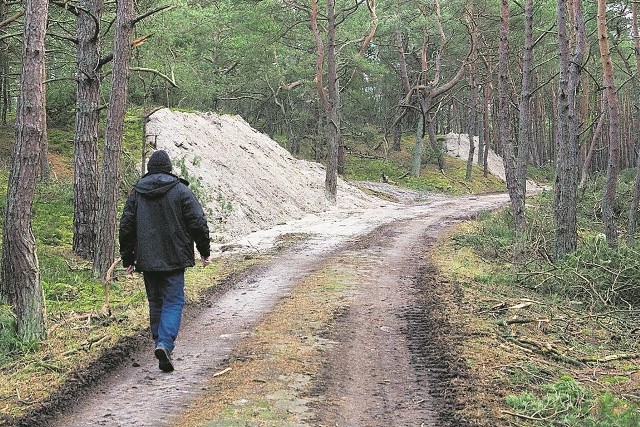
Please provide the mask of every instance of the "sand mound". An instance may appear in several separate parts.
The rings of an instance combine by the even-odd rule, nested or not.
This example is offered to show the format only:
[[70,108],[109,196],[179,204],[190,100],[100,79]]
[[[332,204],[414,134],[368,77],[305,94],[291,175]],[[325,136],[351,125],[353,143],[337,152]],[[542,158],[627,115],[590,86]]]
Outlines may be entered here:
[[[447,153],[449,156],[458,157],[466,161],[468,157],[470,146],[469,138],[467,134],[459,134],[451,132],[445,136]],[[489,150],[488,153],[487,164],[489,172],[506,182],[506,178],[503,160],[501,156],[497,155],[493,150]],[[535,191],[540,188],[535,182],[528,180],[527,183],[527,191]],[[477,164],[478,156],[478,139],[477,135],[474,139],[474,160]]]
[[[204,206],[210,225],[213,241],[222,244],[235,242],[256,231],[265,230],[315,214],[331,211],[354,211],[377,207],[388,203],[367,194],[338,178],[338,203],[334,206],[328,202],[324,193],[325,169],[321,164],[297,159],[269,137],[256,131],[241,116],[221,115],[213,113],[185,113],[162,109],[152,114],[147,125],[147,133],[155,143],[155,148],[167,150],[174,163],[174,173],[190,181],[192,188]],[[470,144],[467,135],[450,133],[446,137],[448,155],[467,159]],[[502,159],[490,150],[488,161],[489,171],[504,180],[505,175]],[[404,191],[402,197],[395,195],[400,202],[407,198],[412,203],[422,201],[426,195],[408,194],[410,190],[395,189]],[[377,191],[395,194],[392,188],[379,188],[380,183],[367,183],[376,186]]]
[[192,188],[204,206],[210,224],[213,240],[220,243],[226,243],[257,230],[268,228],[313,213],[342,208],[365,208],[380,204],[380,200],[367,195],[355,187],[338,179],[338,202],[336,207],[326,201],[324,191],[325,171],[323,165],[294,158],[289,152],[267,136],[258,132],[239,116],[219,115],[212,113],[185,113],[162,109],[152,114],[147,125],[147,134],[155,136],[156,149],[165,149],[173,159],[175,173],[190,181]]

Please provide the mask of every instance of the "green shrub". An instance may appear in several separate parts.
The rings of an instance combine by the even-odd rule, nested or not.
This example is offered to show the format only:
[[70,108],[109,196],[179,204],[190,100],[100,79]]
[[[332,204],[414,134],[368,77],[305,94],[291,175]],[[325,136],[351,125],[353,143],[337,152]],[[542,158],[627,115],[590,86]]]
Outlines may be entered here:
[[518,414],[532,421],[534,425],[543,426],[610,427],[639,427],[640,417],[637,406],[626,401],[615,397],[611,393],[606,393],[596,399],[573,378],[566,376],[551,384],[545,384],[541,386],[541,397],[529,392],[524,392],[519,395],[507,397],[507,404],[513,408]]
[[603,237],[596,236],[583,239],[577,251],[569,255],[554,265],[548,265],[541,270],[527,274],[526,284],[544,292],[589,302],[598,305],[613,305],[620,304],[636,306],[640,306],[640,254],[637,248],[622,245],[618,248],[610,248]]

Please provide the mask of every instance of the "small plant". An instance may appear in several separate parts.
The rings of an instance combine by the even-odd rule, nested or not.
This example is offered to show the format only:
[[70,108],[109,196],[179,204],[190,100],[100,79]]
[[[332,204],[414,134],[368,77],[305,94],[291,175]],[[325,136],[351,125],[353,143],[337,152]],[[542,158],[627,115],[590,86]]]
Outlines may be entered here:
[[17,339],[15,336],[15,317],[10,306],[2,304],[0,304],[0,364],[2,364],[15,349],[18,343]]
[[573,378],[565,376],[555,383],[541,385],[542,396],[539,397],[530,392],[524,392],[519,395],[507,397],[507,404],[517,411],[514,415],[531,420],[536,426],[551,426],[549,425],[584,427],[637,427],[640,422],[640,416],[637,406],[607,393],[596,399]]
[[[211,197],[207,193],[202,187],[201,178],[191,174],[186,164],[186,160],[184,156],[179,158],[174,161],[174,165],[179,171],[179,176],[186,180],[190,183],[190,187],[193,192],[203,206],[207,204],[211,201]],[[201,160],[194,158],[192,162],[193,166],[197,166]]]

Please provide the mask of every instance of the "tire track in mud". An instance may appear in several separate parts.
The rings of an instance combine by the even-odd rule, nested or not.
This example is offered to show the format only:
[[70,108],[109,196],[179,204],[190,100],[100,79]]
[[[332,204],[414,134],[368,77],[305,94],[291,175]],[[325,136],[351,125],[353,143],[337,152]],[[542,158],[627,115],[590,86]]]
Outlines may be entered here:
[[[423,238],[426,232],[432,234],[483,209],[493,209],[507,200],[503,194],[459,199],[442,199],[420,206],[405,207],[384,218],[367,219],[366,213],[359,213],[361,219],[370,223],[359,225],[359,234],[348,234],[346,224],[355,224],[358,219],[356,214],[346,213],[332,225],[336,234],[317,234],[301,246],[275,256],[268,266],[253,275],[242,279],[223,295],[216,297],[192,319],[186,319],[174,355],[177,370],[169,374],[159,372],[151,346],[134,354],[127,365],[116,369],[90,390],[76,403],[66,408],[54,418],[38,425],[65,426],[153,426],[176,425],[172,417],[188,406],[191,401],[203,391],[203,384],[215,373],[223,369],[226,360],[243,337],[250,333],[263,316],[300,281],[312,273],[327,258],[353,249],[354,241],[362,242],[381,236],[374,231],[370,236],[361,237],[380,225],[389,224],[382,228],[391,231],[399,237],[393,251],[399,260],[411,252],[411,245]],[[409,356],[409,363],[399,375],[401,386],[409,385],[410,410],[402,411],[404,419],[432,419],[434,411],[425,395],[412,393],[411,389],[428,387],[428,381],[416,374]],[[361,396],[365,393],[374,395],[382,407],[381,411],[365,409],[362,415],[362,423],[341,425],[373,426],[394,425],[385,423],[367,424],[364,420],[386,414],[387,419],[407,402],[392,402],[398,385],[383,379],[378,385],[392,384],[388,392],[361,387]],[[382,295],[390,291],[384,283],[410,278],[411,274],[387,267],[388,280],[381,280],[377,291]],[[400,343],[404,340],[403,320],[396,316],[393,321],[395,326],[376,329],[389,336],[389,331],[396,331],[395,346],[402,351]],[[367,341],[367,334],[373,333],[373,329],[362,329],[359,336],[371,345],[378,337],[373,334],[373,341]],[[356,401],[344,407],[348,412],[355,414]],[[374,251],[384,251],[390,235]],[[364,257],[372,258],[377,255],[366,248]],[[323,388],[331,395],[331,379]],[[389,252],[378,258],[389,263]],[[362,312],[365,319],[373,312]],[[383,297],[385,303],[391,302],[390,297]],[[335,367],[330,358],[327,367]],[[373,364],[378,360],[374,352]],[[370,292],[365,292],[370,298],[374,295]],[[344,319],[351,315],[351,309]]]
[[390,426],[465,426],[464,421],[456,418],[455,395],[442,399],[442,389],[449,389],[449,379],[460,374],[447,360],[451,359],[452,348],[438,339],[445,325],[433,317],[431,311],[437,311],[437,303],[425,296],[433,293],[432,285],[423,283],[425,255],[447,226],[468,218],[469,212],[463,210],[402,221],[385,226],[364,237],[356,248],[341,254],[342,260],[365,258],[367,263],[355,262],[359,269],[367,271],[354,284],[347,311],[338,319],[328,339],[340,343],[328,353],[323,375],[316,382],[317,389],[313,392],[317,402],[315,425],[332,426],[383,427]]

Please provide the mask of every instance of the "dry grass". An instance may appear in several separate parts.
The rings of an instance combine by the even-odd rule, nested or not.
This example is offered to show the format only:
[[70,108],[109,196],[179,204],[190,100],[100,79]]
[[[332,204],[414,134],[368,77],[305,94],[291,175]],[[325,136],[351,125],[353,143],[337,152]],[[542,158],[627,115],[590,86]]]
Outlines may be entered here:
[[178,417],[181,427],[205,426],[279,426],[298,425],[309,416],[308,409],[311,400],[308,396],[310,380],[317,376],[322,366],[323,350],[332,344],[321,336],[343,305],[346,289],[343,284],[351,269],[338,270],[334,268],[321,270],[306,279],[264,319],[251,335],[242,341],[224,373],[210,380],[204,393],[190,405],[189,409]]

